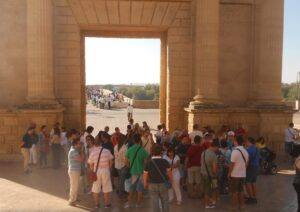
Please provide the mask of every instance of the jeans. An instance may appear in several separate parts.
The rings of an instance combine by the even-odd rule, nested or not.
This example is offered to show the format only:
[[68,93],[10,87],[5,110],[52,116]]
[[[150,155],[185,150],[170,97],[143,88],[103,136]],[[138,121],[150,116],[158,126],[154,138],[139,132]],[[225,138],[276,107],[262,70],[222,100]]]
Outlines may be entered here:
[[126,195],[125,186],[126,175],[128,168],[127,166],[122,167],[124,168],[118,169],[118,174],[119,178],[118,176],[119,184],[119,196],[121,197],[125,195]]
[[[149,191],[152,203],[153,212],[169,212],[168,194],[168,190],[165,184],[163,183],[161,184],[149,184]],[[160,202],[161,204],[161,210],[160,207]]]

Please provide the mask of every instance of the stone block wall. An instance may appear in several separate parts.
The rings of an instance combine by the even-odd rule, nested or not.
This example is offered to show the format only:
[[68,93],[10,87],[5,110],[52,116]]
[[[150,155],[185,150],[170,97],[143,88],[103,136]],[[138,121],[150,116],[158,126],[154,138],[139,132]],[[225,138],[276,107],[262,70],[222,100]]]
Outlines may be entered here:
[[22,141],[22,137],[26,131],[29,126],[30,122],[34,122],[38,125],[36,131],[39,132],[39,128],[43,125],[48,126],[49,131],[57,121],[62,123],[62,111],[38,111],[22,110],[14,111],[0,110],[0,161],[12,160],[19,159],[20,149],[19,147]]

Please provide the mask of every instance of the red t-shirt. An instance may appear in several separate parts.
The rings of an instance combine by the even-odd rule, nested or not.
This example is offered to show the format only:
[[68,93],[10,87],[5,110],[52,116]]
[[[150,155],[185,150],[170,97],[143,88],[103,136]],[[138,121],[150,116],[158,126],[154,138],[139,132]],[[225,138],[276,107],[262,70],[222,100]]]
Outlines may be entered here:
[[200,145],[192,145],[188,150],[186,155],[189,160],[188,161],[187,168],[189,168],[195,166],[201,166],[201,155],[203,151],[203,147]]

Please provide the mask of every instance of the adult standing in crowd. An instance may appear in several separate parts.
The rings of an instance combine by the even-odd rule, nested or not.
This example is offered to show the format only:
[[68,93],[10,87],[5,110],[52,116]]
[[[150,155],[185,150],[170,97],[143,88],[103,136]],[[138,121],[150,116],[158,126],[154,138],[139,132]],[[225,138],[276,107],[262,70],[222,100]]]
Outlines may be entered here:
[[205,202],[205,208],[208,209],[215,208],[215,206],[217,199],[217,191],[216,193],[217,185],[217,157],[215,152],[218,150],[219,143],[218,140],[213,140],[209,148],[204,151],[201,155],[201,177],[204,194]]
[[245,203],[248,204],[255,204],[257,203],[256,192],[256,183],[257,177],[259,173],[259,165],[260,153],[258,149],[256,147],[254,138],[249,137],[246,142],[247,150],[249,156],[249,160],[246,172],[246,187],[248,195],[249,198],[247,199]]
[[49,151],[50,136],[46,125],[43,125],[41,128],[39,135],[40,153],[40,168],[46,168],[48,164],[47,163],[47,155]]
[[[80,144],[79,139],[76,139],[72,141],[72,145],[68,155],[68,172],[70,180],[70,188],[69,201],[69,205],[74,206],[75,206],[77,199],[79,183],[80,179],[81,169],[81,165],[84,159],[83,147],[82,149]],[[76,136],[77,133],[76,130],[71,130],[71,132],[72,136]]]
[[128,104],[127,109],[127,115],[128,121],[131,121],[129,120],[133,118],[133,108],[131,104]]
[[126,197],[125,186],[126,174],[128,170],[128,168],[125,163],[126,158],[125,157],[125,156],[127,149],[126,145],[124,144],[126,137],[126,136],[122,134],[116,138],[118,143],[115,145],[114,150],[114,154],[115,158],[114,163],[115,169],[117,170],[118,174],[118,194],[120,198],[122,198]]
[[141,138],[140,134],[135,133],[133,136],[134,145],[128,149],[125,156],[126,158],[126,163],[129,168],[130,166],[130,175],[131,173],[130,184],[131,184],[128,197],[128,201],[124,206],[124,208],[130,208],[133,200],[134,194],[136,191],[137,193],[137,202],[136,206],[139,208],[142,200],[144,187],[143,184],[143,178],[144,166],[149,156],[147,152],[141,145]]
[[109,150],[104,148],[100,146],[100,142],[99,140],[95,140],[95,146],[89,157],[88,162],[93,172],[96,172],[97,177],[97,181],[93,182],[92,189],[93,198],[94,198],[95,209],[99,209],[100,205],[99,200],[99,193],[102,191],[104,195],[104,207],[106,208],[110,208],[111,206],[110,202],[109,193],[112,192],[112,186],[110,170],[113,163],[113,156]]
[[146,150],[149,155],[151,154],[152,147],[154,143],[152,135],[150,132],[150,129],[145,129],[143,134],[141,138],[142,142],[142,145],[145,150]]
[[33,129],[32,141],[32,145],[30,149],[30,155],[29,164],[32,165],[37,165],[38,161],[38,144],[39,138],[37,133],[36,132],[36,123],[32,122],[29,127]]
[[153,154],[152,159],[149,160],[145,167],[144,176],[143,181],[144,179],[144,183],[145,189],[149,188],[150,194],[152,200],[152,204],[153,212],[160,212],[160,204],[161,206],[162,212],[168,212],[169,210],[168,197],[168,191],[169,187],[166,186],[170,183],[167,181],[172,181],[172,175],[169,163],[164,159],[162,157],[162,150],[160,145],[156,145],[153,150]]
[[174,194],[175,192],[177,202],[176,203],[177,205],[181,205],[182,201],[182,197],[180,185],[180,173],[179,169],[180,159],[175,153],[175,151],[173,148],[169,148],[166,153],[166,155],[163,155],[163,158],[169,162],[172,175],[172,181],[171,179],[172,187],[173,188],[170,188],[168,193],[169,195],[169,202],[171,203],[174,199]]
[[185,161],[188,174],[188,187],[187,185],[188,191],[188,196],[191,198],[200,198],[201,194],[201,188],[200,184],[201,180],[200,170],[201,164],[201,155],[203,151],[203,149],[200,143],[202,138],[198,135],[197,134],[194,138],[193,144],[188,150],[186,156],[186,161]]
[[289,127],[285,129],[285,160],[286,162],[290,160],[290,161],[293,160],[292,155],[293,146],[296,140],[299,136],[299,132],[298,130],[294,128],[294,123],[291,123],[287,126]]
[[24,135],[20,146],[22,155],[23,155],[24,161],[24,173],[27,174],[31,172],[30,168],[29,170],[29,165],[30,149],[32,145],[33,136],[34,132],[34,128],[30,127],[29,127]]
[[240,137],[236,139],[235,139],[234,143],[235,149],[233,149],[231,156],[231,161],[228,174],[229,178],[230,186],[232,194],[232,208],[233,210],[244,209],[244,192],[243,190],[245,182],[246,174],[246,169],[248,161],[249,156],[247,151],[243,146],[243,139],[244,138]]
[[53,167],[54,169],[58,169],[60,166],[60,162],[61,162],[60,158],[61,154],[61,149],[60,138],[61,134],[60,129],[56,127],[57,128],[54,128],[52,137],[51,141],[52,159],[53,163]]

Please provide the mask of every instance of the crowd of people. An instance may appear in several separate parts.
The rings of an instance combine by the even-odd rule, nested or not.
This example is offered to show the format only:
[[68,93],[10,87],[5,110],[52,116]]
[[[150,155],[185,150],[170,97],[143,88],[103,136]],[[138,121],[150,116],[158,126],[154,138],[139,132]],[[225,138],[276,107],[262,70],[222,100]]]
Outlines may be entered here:
[[181,205],[183,200],[182,192],[187,192],[187,197],[195,199],[204,198],[204,208],[209,209],[216,207],[221,195],[227,195],[231,194],[232,198],[231,208],[235,210],[243,209],[245,204],[257,204],[256,182],[260,167],[262,149],[266,148],[263,137],[256,140],[248,136],[246,131],[240,124],[236,130],[224,125],[217,133],[209,127],[199,127],[196,123],[191,132],[178,129],[171,133],[167,129],[165,124],[160,124],[152,135],[149,125],[144,121],[141,126],[131,118],[126,130],[123,134],[117,126],[112,134],[108,126],[99,131],[96,136],[92,136],[94,128],[89,126],[81,133],[75,129],[67,131],[57,122],[51,130],[43,125],[37,133],[36,124],[32,123],[23,137],[23,141],[20,147],[24,158],[24,171],[27,175],[31,172],[30,165],[38,165],[38,154],[40,168],[48,167],[47,154],[51,152],[52,166],[55,170],[67,162],[70,184],[69,204],[73,206],[77,204],[77,196],[80,183],[87,194],[92,194],[94,202],[95,209],[99,209],[99,193],[103,191],[104,203],[104,208],[111,208],[110,194],[114,189],[120,199],[126,200],[124,208],[140,207],[145,193],[151,195],[153,211],[169,211],[169,204]]
[[87,88],[86,91],[87,95],[87,99],[95,106],[101,109],[105,109],[105,107],[109,109],[111,109],[112,105],[114,101],[119,101],[119,102],[123,101],[123,95],[118,93],[116,90],[115,92],[115,90],[110,93],[105,93],[103,89],[92,89]]

